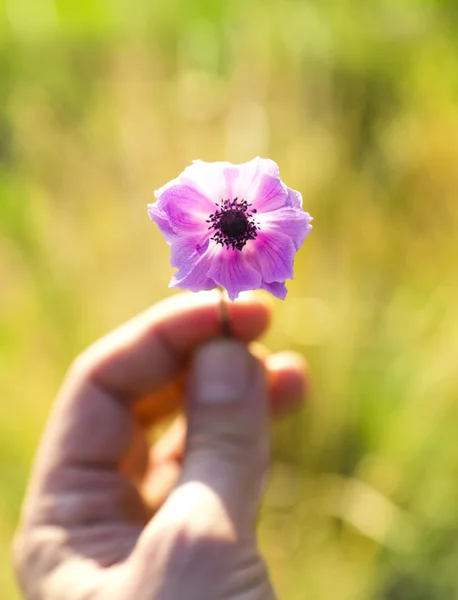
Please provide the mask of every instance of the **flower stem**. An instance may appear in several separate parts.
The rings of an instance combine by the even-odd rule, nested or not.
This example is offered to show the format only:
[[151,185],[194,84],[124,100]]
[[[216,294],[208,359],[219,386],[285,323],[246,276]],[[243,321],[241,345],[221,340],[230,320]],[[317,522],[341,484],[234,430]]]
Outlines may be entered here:
[[227,303],[227,299],[226,292],[224,288],[218,285],[218,289],[220,294],[220,302],[219,307],[220,309],[221,327],[223,337],[230,338],[232,334],[229,313]]

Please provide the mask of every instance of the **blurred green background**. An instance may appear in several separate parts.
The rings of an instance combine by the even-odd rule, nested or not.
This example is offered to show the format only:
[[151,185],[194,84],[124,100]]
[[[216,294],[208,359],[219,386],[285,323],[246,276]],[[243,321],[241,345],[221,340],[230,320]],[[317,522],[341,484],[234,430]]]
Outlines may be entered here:
[[458,598],[458,267],[458,4],[453,0],[302,1],[298,0],[137,0],[0,0],[0,588],[4,599],[18,599],[9,565],[9,547],[35,448],[59,383],[72,357],[100,335],[169,293],[168,249],[145,212],[154,190],[179,173],[193,159],[243,161],[259,155],[276,159],[287,184],[303,192],[305,208],[315,217],[314,230],[299,254],[288,301],[275,303],[275,320],[267,341],[272,349],[292,348],[306,355],[314,377],[314,396],[309,408],[275,427],[275,462],[260,522],[261,544],[282,600],[445,600]]

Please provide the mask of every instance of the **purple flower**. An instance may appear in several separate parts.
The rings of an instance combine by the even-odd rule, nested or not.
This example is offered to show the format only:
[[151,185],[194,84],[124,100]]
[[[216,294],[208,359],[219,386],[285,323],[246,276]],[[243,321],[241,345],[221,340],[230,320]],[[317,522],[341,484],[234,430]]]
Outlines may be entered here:
[[220,285],[227,290],[230,299],[234,300],[241,291],[263,289],[283,300],[287,295],[285,280],[292,279],[295,254],[312,228],[311,223],[312,217],[302,209],[302,198],[300,193],[287,187],[280,179],[278,166],[271,160],[258,157],[244,164],[234,165],[228,162],[212,162],[195,161],[173,180],[155,192],[156,203],[148,205],[149,216],[159,227],[171,249],[171,266],[178,268],[169,286],[193,291],[210,290]]

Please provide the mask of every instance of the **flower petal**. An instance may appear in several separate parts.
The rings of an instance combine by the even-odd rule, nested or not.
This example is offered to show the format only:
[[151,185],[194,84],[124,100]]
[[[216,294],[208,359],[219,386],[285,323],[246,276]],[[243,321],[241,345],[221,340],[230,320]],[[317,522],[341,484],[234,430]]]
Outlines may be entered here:
[[285,206],[288,199],[287,187],[279,179],[266,174],[260,176],[259,186],[256,195],[251,201],[252,207],[260,213],[268,212]]
[[169,219],[166,213],[158,206],[159,202],[152,204],[148,204],[148,213],[151,220],[157,224],[164,237],[169,244],[176,235],[170,224]]
[[[285,280],[293,277],[293,268],[295,254],[312,228],[310,215],[302,210],[302,197],[299,192],[287,187],[280,179],[278,166],[272,160],[257,158],[238,166],[227,162],[208,163],[203,161],[195,161],[176,178],[155,192],[157,202],[148,206],[149,216],[159,227],[171,249],[171,264],[178,269],[171,282],[170,286],[195,291],[212,289],[218,285],[225,287],[231,300],[235,299],[242,290],[264,289],[278,298],[284,298],[286,294]],[[247,216],[259,226],[255,239],[248,240],[241,250],[218,245],[212,237],[208,219],[226,201],[247,201]]]
[[[257,157],[251,161],[238,166],[239,172],[238,177],[233,186],[233,196],[245,200],[250,203],[258,210],[271,210],[276,207],[284,205],[287,197],[286,188],[281,182],[279,178],[279,169],[275,162]],[[278,195],[282,195],[282,202],[273,206],[268,208],[269,202]],[[259,202],[266,196],[266,203]]]
[[266,233],[277,231],[290,237],[294,244],[296,251],[301,247],[306,237],[312,228],[311,222],[313,218],[301,209],[289,207],[288,206],[283,208],[258,215],[257,217],[261,230]]
[[279,177],[279,167],[274,161],[270,159],[262,158],[258,156],[251,160],[245,163],[238,165],[240,169],[244,171],[244,177],[250,177],[252,178],[258,176],[263,173],[267,174],[273,177]]
[[249,254],[229,248],[218,248],[212,263],[208,276],[218,284],[226,289],[230,300],[235,300],[240,292],[249,290],[260,289],[261,283],[261,274],[257,268],[255,262],[251,259]]
[[229,199],[234,200],[237,196],[236,186],[239,176],[240,172],[239,168],[235,166],[229,167],[224,169],[225,188],[226,194],[223,199]]
[[266,291],[270,293],[274,296],[282,300],[286,298],[288,292],[286,286],[284,282],[275,282],[269,283],[263,282],[261,288]]
[[207,250],[209,243],[209,235],[207,238],[200,236],[176,236],[171,245],[171,250],[170,263],[173,267],[184,270],[188,272],[192,269],[194,265]]
[[207,291],[216,288],[217,284],[208,275],[209,271],[212,265],[216,251],[214,246],[210,246],[198,259],[197,261],[188,265],[184,265],[178,272],[174,274],[170,283],[169,287],[176,287],[183,290],[189,290],[194,292]]
[[293,207],[297,208],[301,208],[303,202],[302,195],[301,193],[297,191],[287,187],[288,195],[288,197],[287,204]]
[[179,177],[180,182],[198,189],[202,195],[206,197],[214,209],[214,204],[230,197],[228,187],[227,173],[234,177],[238,176],[238,171],[237,167],[228,162],[216,162],[210,163],[198,160],[195,160],[190,167],[187,167]]
[[214,210],[214,205],[196,189],[190,185],[177,184],[167,188],[160,194],[159,201],[159,206],[166,214],[169,220],[169,224],[175,233],[185,234],[188,233],[196,234],[208,230],[208,223],[205,221]]
[[253,255],[262,274],[262,278],[266,283],[279,282],[283,282],[287,279],[293,279],[293,266],[296,249],[291,238],[284,234],[276,231],[271,231],[267,232],[259,231],[256,239],[254,242],[256,250]]

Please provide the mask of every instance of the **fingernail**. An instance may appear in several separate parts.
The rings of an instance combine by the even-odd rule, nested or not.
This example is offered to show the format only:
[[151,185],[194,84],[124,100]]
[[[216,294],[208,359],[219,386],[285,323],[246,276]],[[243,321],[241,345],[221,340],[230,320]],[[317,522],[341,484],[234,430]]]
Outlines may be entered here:
[[196,401],[202,404],[224,404],[231,403],[241,400],[248,389],[252,359],[246,347],[242,344],[233,340],[218,340],[209,343],[199,349],[195,357],[193,378],[194,384],[193,393]]

